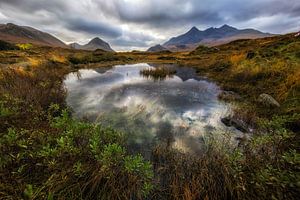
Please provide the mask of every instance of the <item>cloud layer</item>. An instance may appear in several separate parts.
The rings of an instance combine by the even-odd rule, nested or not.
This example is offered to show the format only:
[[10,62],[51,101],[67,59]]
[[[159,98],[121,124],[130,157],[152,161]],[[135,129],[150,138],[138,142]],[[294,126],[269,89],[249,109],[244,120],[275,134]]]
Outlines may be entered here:
[[50,32],[66,42],[76,42],[84,43],[93,37],[98,36],[108,41],[116,50],[128,50],[137,48],[142,49],[154,44],[163,42],[169,38],[184,32],[192,26],[196,26],[202,29],[212,26],[216,27],[226,23],[239,28],[255,28],[265,32],[280,33],[285,33],[300,30],[300,0],[254,0],[250,1],[234,0],[163,0],[85,0],[78,1],[70,0],[25,0],[0,0],[0,23],[12,22],[22,25],[32,26],[39,29]]

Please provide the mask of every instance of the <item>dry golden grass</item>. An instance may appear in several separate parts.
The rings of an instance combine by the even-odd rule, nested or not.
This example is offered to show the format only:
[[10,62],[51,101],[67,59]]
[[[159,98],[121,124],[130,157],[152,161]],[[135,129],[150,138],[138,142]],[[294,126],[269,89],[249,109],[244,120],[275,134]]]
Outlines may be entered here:
[[239,54],[235,54],[231,56],[230,57],[230,61],[235,65],[237,65],[240,64],[244,59],[245,61],[246,55],[245,53],[241,53]]

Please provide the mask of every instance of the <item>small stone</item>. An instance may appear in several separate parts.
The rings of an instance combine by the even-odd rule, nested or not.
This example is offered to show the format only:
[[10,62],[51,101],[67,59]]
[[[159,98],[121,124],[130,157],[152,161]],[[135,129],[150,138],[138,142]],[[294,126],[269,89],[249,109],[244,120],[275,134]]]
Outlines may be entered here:
[[259,94],[258,101],[258,102],[267,107],[280,107],[280,104],[270,95],[264,93],[260,95]]

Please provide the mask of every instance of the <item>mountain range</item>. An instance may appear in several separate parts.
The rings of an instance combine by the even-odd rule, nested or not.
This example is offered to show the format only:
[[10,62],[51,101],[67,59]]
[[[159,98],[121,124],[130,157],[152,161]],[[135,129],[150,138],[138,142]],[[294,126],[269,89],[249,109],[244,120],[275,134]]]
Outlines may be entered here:
[[[195,27],[193,27],[187,32],[181,35],[172,38],[166,42],[162,45],[158,45],[151,47],[146,51],[151,52],[158,52],[170,50],[171,51],[189,51],[193,50],[200,45],[211,46],[215,46],[227,43],[235,40],[242,39],[252,39],[268,37],[274,36],[273,34],[265,33],[259,31],[254,29],[243,29],[241,30],[225,24],[217,29],[212,27],[202,31]],[[0,24],[0,40],[12,43],[30,43],[43,46],[59,47],[66,48],[78,49],[94,51],[94,50],[99,49],[112,52],[113,50],[108,43],[97,37],[93,39],[85,45],[81,45],[77,43],[74,43],[67,45],[63,42],[54,36],[31,27],[25,26],[20,26],[10,23],[5,24]]]
[[107,42],[104,41],[98,37],[96,37],[86,44],[85,45],[81,45],[77,43],[72,43],[68,45],[73,49],[89,50],[92,51],[99,49],[106,50],[104,51],[114,52],[114,51]]
[[50,34],[36,29],[31,27],[25,26],[20,26],[12,23],[9,23],[5,24],[0,24],[0,40],[7,42],[16,44],[19,43],[29,43],[41,46],[46,46],[66,48],[89,50],[94,51],[92,50],[101,49],[107,51],[113,51],[108,43],[97,37],[91,40],[88,44],[84,45],[76,44],[78,43],[73,43],[69,45],[67,45],[63,42],[57,38]]
[[252,39],[268,37],[274,36],[273,34],[265,33],[259,31],[254,29],[244,29],[240,30],[226,24],[218,28],[214,28],[212,27],[202,31],[195,27],[193,27],[187,32],[181,35],[172,38],[166,42],[161,46],[172,51],[189,51],[194,49],[200,45],[211,46],[215,46],[227,43],[235,40],[242,39]]

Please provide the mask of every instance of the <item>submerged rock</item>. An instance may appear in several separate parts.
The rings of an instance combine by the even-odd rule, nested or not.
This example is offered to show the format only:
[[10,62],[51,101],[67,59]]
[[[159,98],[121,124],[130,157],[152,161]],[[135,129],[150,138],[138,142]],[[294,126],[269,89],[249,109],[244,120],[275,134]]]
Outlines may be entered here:
[[259,95],[258,100],[258,102],[265,106],[270,107],[280,107],[280,104],[271,96],[267,94],[263,93],[264,94]]
[[242,99],[241,96],[236,93],[232,91],[223,91],[218,95],[219,99],[226,101],[237,101]]
[[244,133],[250,132],[249,131],[248,125],[243,121],[229,116],[227,117],[221,118],[221,122],[226,125],[226,126],[231,127],[231,126],[236,128],[238,130]]

